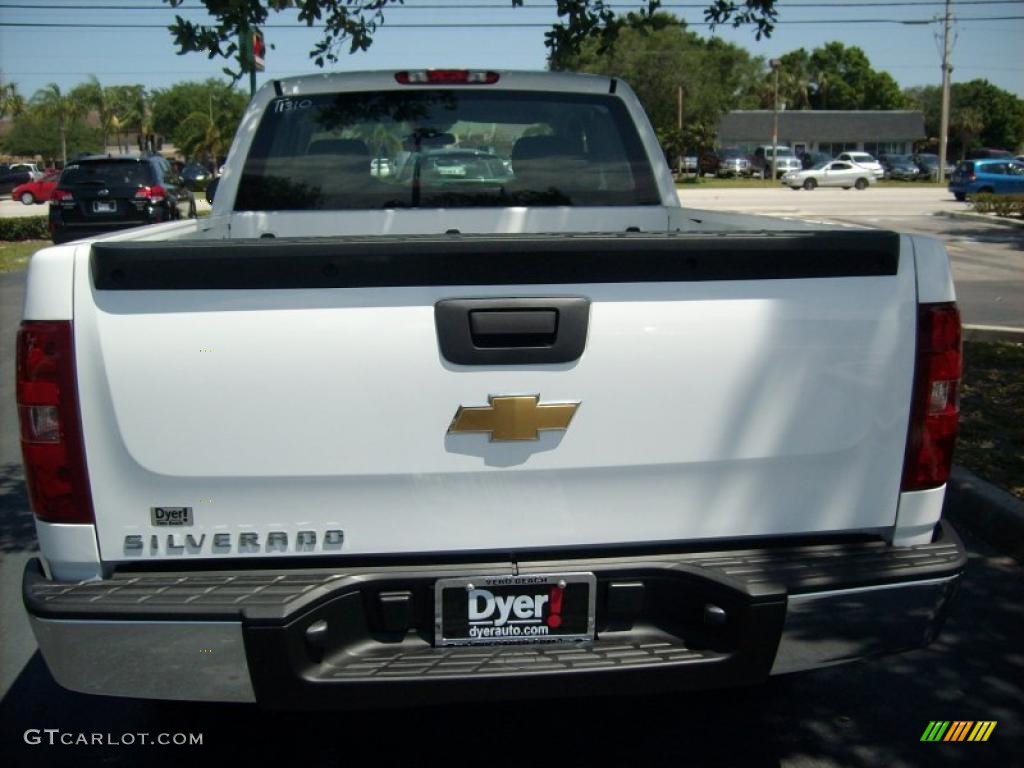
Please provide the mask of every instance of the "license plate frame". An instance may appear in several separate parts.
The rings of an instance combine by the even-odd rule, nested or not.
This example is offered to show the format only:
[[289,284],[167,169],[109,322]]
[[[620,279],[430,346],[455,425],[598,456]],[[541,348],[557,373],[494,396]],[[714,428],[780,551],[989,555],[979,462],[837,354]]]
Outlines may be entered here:
[[93,209],[94,213],[117,213],[117,205],[116,201],[109,201],[97,200],[93,202]]
[[[586,642],[595,640],[596,576],[589,572],[566,573],[474,576],[439,579],[435,584],[434,614],[435,618],[435,646],[487,646]],[[465,599],[465,617],[466,631],[461,631],[463,610],[458,607],[458,593],[467,593],[472,589],[488,591],[496,598],[503,597],[512,608],[506,612],[508,620],[499,625],[486,619],[473,621],[470,616],[468,593]],[[515,596],[527,594],[534,600],[534,616],[530,618],[511,618],[522,615],[515,612]],[[562,591],[559,625],[551,626],[553,591],[557,588]],[[471,636],[473,626],[480,632],[498,625],[510,634]],[[477,597],[478,602],[478,606],[487,606],[486,597]],[[544,627],[544,634],[530,634],[539,631],[538,627]],[[445,602],[445,594],[449,594],[449,603]],[[581,595],[581,585],[587,589]],[[519,608],[526,608],[521,600]],[[585,609],[585,619],[580,615]]]

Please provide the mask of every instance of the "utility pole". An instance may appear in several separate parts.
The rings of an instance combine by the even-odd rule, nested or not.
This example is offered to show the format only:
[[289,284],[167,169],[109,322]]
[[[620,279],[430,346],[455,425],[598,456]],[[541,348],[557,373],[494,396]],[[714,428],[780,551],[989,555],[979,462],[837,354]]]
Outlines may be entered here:
[[774,182],[777,177],[777,158],[778,136],[778,109],[779,71],[781,64],[780,59],[771,59],[769,63],[773,71],[774,76],[773,99],[773,119],[772,150],[772,181]]
[[683,87],[680,83],[677,88],[677,125],[680,144],[677,157],[677,170],[680,177],[683,175],[683,149],[682,145],[683,129]]
[[952,69],[950,61],[951,4],[951,0],[946,0],[945,4],[942,73],[941,111],[939,145],[938,180],[941,184],[945,179],[945,170],[950,114],[950,77]]

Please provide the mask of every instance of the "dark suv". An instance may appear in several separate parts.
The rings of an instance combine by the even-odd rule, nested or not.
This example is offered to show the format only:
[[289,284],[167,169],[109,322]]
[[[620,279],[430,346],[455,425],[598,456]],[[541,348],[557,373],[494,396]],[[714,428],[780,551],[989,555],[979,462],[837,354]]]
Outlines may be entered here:
[[187,217],[194,218],[196,214],[195,198],[164,158],[157,156],[89,156],[68,164],[50,198],[49,226],[53,242],[59,243],[112,231]]

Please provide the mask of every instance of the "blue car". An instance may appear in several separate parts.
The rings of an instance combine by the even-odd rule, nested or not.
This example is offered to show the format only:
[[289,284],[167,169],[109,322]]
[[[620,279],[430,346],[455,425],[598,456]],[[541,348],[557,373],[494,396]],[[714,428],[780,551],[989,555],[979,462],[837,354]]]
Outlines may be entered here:
[[998,158],[963,161],[958,165],[950,178],[949,189],[958,201],[964,201],[968,195],[984,193],[997,194],[1024,194],[1024,164],[1012,159]]

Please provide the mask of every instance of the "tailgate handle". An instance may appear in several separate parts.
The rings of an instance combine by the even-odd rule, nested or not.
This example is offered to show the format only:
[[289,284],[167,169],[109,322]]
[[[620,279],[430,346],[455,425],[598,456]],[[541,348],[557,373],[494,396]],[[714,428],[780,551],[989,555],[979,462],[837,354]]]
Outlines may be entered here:
[[450,362],[465,365],[499,365],[564,363],[576,361],[582,354],[587,340],[590,301],[582,297],[519,297],[494,299],[445,299],[435,304],[435,319],[441,355]]
[[471,335],[474,346],[482,348],[551,346],[555,342],[556,336],[558,313],[555,309],[515,309],[511,310],[474,310],[469,312],[469,319]]

